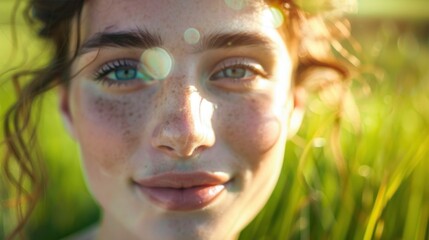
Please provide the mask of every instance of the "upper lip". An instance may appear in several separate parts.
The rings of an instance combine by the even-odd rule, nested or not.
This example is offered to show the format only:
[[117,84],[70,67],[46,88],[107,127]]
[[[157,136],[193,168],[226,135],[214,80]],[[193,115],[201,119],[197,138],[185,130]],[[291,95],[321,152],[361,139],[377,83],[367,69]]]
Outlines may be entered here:
[[143,187],[152,188],[178,188],[176,189],[184,188],[188,188],[202,186],[211,186],[223,184],[228,183],[229,179],[228,175],[224,173],[195,172],[186,173],[173,172],[167,172],[134,181],[139,185]]

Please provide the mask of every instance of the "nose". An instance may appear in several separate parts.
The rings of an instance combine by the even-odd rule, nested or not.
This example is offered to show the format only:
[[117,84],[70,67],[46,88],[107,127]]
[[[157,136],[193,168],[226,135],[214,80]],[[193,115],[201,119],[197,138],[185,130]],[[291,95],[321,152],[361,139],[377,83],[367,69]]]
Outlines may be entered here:
[[194,157],[204,150],[212,146],[215,141],[215,136],[211,122],[214,108],[213,104],[202,98],[194,86],[189,86],[181,89],[176,89],[172,91],[166,91],[168,95],[162,97],[162,103],[158,104],[157,112],[160,117],[156,125],[152,135],[152,146],[173,158],[178,159],[188,159]]

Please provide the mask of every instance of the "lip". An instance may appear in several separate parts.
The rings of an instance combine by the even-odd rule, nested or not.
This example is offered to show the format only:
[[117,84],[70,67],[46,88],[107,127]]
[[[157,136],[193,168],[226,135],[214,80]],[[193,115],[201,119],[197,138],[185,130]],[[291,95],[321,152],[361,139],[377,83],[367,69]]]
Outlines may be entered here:
[[176,211],[190,211],[200,209],[208,205],[216,199],[224,190],[226,185],[230,180],[228,175],[224,173],[193,172],[189,173],[168,172],[166,173],[158,174],[150,177],[134,181],[134,183],[137,187],[150,201],[159,206],[166,209]]

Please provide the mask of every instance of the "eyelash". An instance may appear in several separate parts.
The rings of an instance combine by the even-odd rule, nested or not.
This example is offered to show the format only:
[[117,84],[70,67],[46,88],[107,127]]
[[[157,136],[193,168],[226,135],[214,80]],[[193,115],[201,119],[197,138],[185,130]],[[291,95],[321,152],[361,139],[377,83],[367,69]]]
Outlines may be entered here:
[[103,64],[99,69],[94,75],[94,79],[99,80],[100,80],[107,75],[118,68],[123,67],[137,67],[138,64],[135,63],[135,61],[128,59],[120,59],[116,60]]
[[[118,69],[123,68],[138,68],[138,62],[134,60],[130,59],[118,59],[106,63],[101,66],[93,75],[93,79],[100,82],[105,83],[109,86],[116,85],[118,86],[128,84],[135,81],[123,81],[113,80],[105,77],[108,75]],[[229,69],[233,68],[237,69],[242,68],[250,71],[256,75],[266,79],[270,78],[270,75],[262,69],[255,66],[246,59],[235,59],[234,62],[227,62],[223,63],[221,67],[216,72],[211,75],[210,80],[216,74]],[[234,81],[239,81],[241,78],[235,78]]]
[[231,68],[243,68],[251,71],[257,75],[261,76],[264,78],[270,78],[270,75],[262,69],[260,69],[251,64],[247,63],[246,64],[246,60],[236,60],[235,63],[230,64],[226,63],[225,62],[222,66],[216,73],[224,71]]
[[120,85],[125,84],[129,81],[120,81],[112,80],[105,78],[107,75],[116,70],[122,68],[138,68],[138,64],[139,63],[134,60],[128,59],[118,59],[104,64],[94,73],[93,78],[97,81],[105,82],[112,86],[113,84]]

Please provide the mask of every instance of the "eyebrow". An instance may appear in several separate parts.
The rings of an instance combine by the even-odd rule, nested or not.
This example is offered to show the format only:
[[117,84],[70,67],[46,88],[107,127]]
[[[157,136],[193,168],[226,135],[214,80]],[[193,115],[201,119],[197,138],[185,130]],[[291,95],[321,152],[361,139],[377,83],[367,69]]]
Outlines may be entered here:
[[196,50],[199,51],[214,49],[230,48],[241,47],[262,46],[270,49],[275,48],[275,44],[269,38],[258,33],[250,32],[235,32],[231,33],[218,33],[210,34],[206,36],[202,37],[199,45]]
[[[97,33],[83,43],[79,49],[78,55],[81,55],[90,51],[105,47],[115,47],[119,48],[123,47],[128,48],[141,48],[145,49],[162,46],[163,42],[160,35],[151,33],[147,30],[138,28],[129,31],[109,32],[103,32]],[[250,32],[235,32],[231,33],[218,33],[208,34],[207,36],[203,36],[199,42],[195,47],[196,52],[200,52],[205,50],[216,49],[241,47],[252,46],[261,46],[270,49],[275,48],[275,44],[268,38],[258,33]]]
[[104,47],[121,47],[130,48],[134,47],[139,48],[144,48],[144,49],[161,46],[163,43],[161,38],[159,35],[153,34],[144,29],[137,29],[128,31],[110,32],[103,32],[97,33],[83,43],[78,51],[78,55],[80,55],[88,52],[94,50]]

